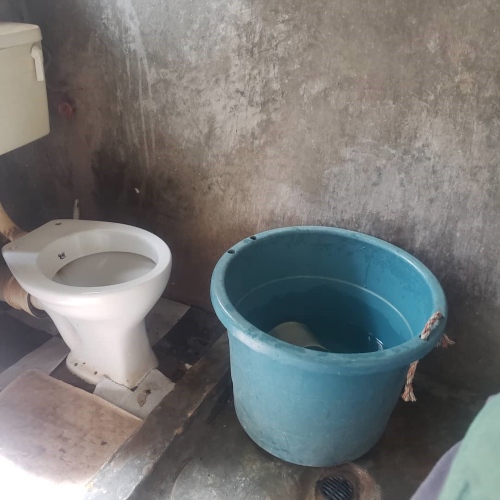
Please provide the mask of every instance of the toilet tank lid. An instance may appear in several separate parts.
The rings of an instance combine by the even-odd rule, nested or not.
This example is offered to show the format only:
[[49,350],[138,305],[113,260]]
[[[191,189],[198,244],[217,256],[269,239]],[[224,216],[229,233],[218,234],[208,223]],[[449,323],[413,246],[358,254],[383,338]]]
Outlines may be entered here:
[[0,50],[16,46],[38,42],[42,39],[40,28],[35,25],[22,23],[0,22]]

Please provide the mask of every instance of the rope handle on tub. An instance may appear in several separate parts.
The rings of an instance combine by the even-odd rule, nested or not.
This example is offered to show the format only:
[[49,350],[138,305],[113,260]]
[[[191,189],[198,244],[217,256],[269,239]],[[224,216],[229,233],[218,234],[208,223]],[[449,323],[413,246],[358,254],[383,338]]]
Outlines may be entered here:
[[[407,402],[415,402],[416,398],[413,389],[413,381],[418,363],[418,360],[411,364],[408,370],[406,380],[405,387],[402,395],[402,399]],[[427,340],[435,324],[444,317],[442,313],[438,311],[431,316],[425,325],[420,335],[421,340]],[[446,348],[456,343],[445,334],[443,334],[437,346]]]

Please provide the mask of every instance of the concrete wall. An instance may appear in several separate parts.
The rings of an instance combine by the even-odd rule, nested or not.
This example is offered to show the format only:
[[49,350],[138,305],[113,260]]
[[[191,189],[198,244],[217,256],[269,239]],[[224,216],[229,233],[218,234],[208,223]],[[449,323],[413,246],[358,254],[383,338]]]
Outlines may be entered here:
[[[219,254],[242,237],[273,227],[297,224],[324,224],[359,230],[386,239],[412,252],[431,268],[443,283],[450,301],[450,334],[458,343],[450,352],[433,354],[423,367],[438,377],[487,391],[500,390],[499,265],[500,151],[500,3],[496,0],[309,0],[27,0],[31,21],[41,25],[51,61],[48,69],[53,132],[49,138],[6,159],[11,180],[17,177],[16,165],[29,163],[31,172],[45,182],[40,205],[47,212],[70,217],[73,198],[81,199],[83,217],[125,221],[154,230],[168,242],[174,253],[174,270],[169,291],[170,296],[207,307],[209,276]],[[67,119],[57,113],[59,103],[74,105],[75,115]],[[22,212],[39,205],[21,200],[12,209]],[[40,210],[35,217],[49,216]]]

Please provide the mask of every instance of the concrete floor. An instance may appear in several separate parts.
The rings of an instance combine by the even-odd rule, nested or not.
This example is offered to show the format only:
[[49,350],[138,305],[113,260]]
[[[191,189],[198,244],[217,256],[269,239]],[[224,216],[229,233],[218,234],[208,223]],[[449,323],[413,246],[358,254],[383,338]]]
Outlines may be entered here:
[[[256,446],[248,437],[238,423],[229,389],[210,415],[201,416],[170,453],[157,464],[152,474],[136,494],[137,499],[146,498],[154,500],[251,500],[314,499],[314,484],[325,470],[302,467],[283,462],[271,456]],[[401,402],[397,405],[384,436],[374,449],[356,462],[367,470],[381,487],[383,500],[408,500],[434,464],[443,453],[463,436],[468,426],[483,404],[484,400],[464,391],[449,389],[419,377],[416,386],[418,402],[413,404]]]
[[[254,444],[241,428],[234,411],[231,386],[222,384],[222,396],[217,395],[207,408],[191,418],[192,409],[175,432],[177,438],[154,466],[151,473],[132,495],[135,500],[250,500],[315,499],[314,487],[319,477],[330,472],[326,469],[316,469],[297,466],[283,462],[269,455]],[[485,398],[453,387],[441,385],[417,372],[415,390],[418,401],[412,404],[399,401],[383,437],[373,449],[355,463],[367,471],[381,488],[383,500],[406,500],[410,497],[441,455],[463,436],[468,426],[483,405]],[[208,348],[201,339],[216,339],[220,332],[221,326],[210,314],[191,308],[176,326],[165,335],[162,345],[169,360],[173,358],[194,364]],[[46,341],[51,334],[28,327],[5,313],[0,315],[0,371],[11,365]],[[174,400],[163,417],[158,417],[157,434],[153,444],[164,440],[167,424],[165,416],[180,410]],[[183,401],[197,388],[197,379],[186,387],[186,394],[179,396],[178,401]],[[227,358],[227,351],[221,352],[214,359]],[[165,364],[172,369],[176,366],[170,361]],[[199,383],[203,387],[204,378],[200,377]],[[207,365],[214,367],[213,358]],[[116,494],[115,498],[130,498]]]

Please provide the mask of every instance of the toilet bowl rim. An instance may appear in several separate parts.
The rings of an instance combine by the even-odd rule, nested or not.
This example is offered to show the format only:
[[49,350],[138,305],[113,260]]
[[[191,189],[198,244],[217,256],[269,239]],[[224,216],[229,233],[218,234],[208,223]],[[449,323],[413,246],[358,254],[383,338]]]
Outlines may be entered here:
[[[96,221],[70,220],[63,219],[50,222],[21,238],[5,246],[2,251],[7,264],[15,277],[26,291],[43,302],[62,302],[69,303],[73,300],[85,300],[90,302],[102,300],[103,296],[121,293],[157,279],[161,279],[162,274],[166,274],[166,282],[171,269],[172,257],[168,245],[160,238],[152,233],[136,227],[122,224]],[[146,245],[156,253],[154,259],[142,252],[132,252],[151,258],[156,265],[151,270],[137,278],[118,284],[90,287],[77,287],[56,282],[50,277],[45,274],[42,268],[47,246],[55,247],[58,242],[77,233],[84,233],[95,231],[111,231],[131,241],[141,241],[141,245]],[[38,232],[44,236],[35,246],[29,239],[33,239],[33,234]],[[128,248],[108,248],[104,251],[126,251]],[[97,252],[80,252],[76,258],[87,256]],[[57,271],[73,260],[66,262],[61,261]],[[63,231],[60,226],[64,223],[66,227]],[[38,245],[38,250],[33,251]]]

